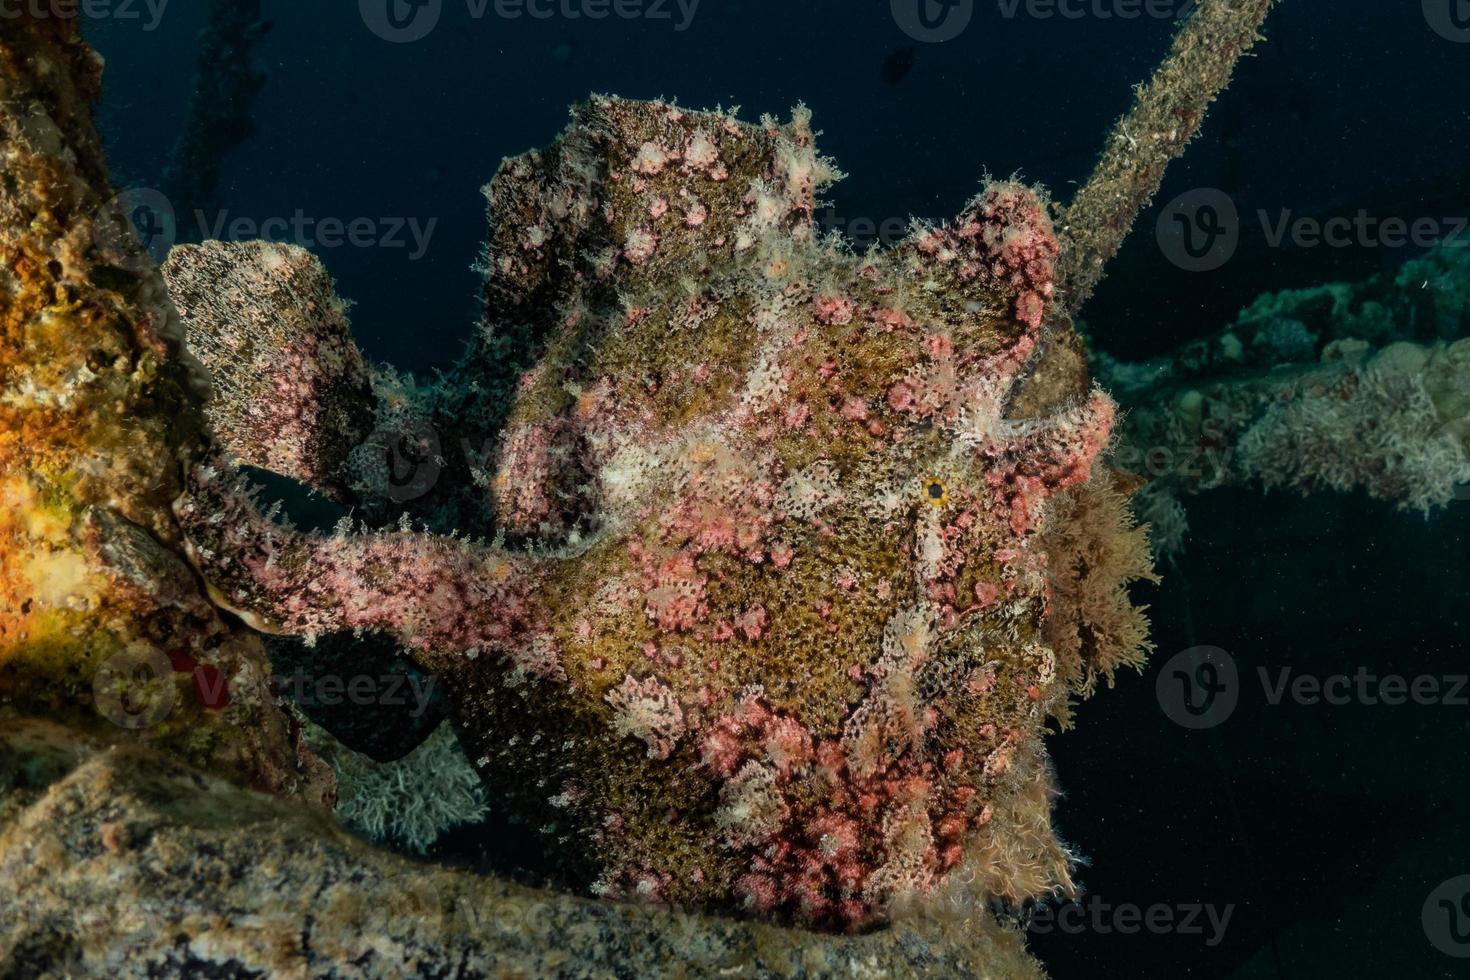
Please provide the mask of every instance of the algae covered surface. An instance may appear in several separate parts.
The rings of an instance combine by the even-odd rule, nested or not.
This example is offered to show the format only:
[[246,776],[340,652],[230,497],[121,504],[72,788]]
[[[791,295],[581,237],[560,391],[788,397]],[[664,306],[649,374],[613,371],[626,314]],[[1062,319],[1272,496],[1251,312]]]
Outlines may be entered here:
[[[779,113],[725,109],[675,52],[735,50],[741,14],[686,7],[664,41],[654,3],[595,18],[575,2],[526,10],[364,0],[334,37],[384,72],[297,56],[302,32],[328,14],[221,0],[181,14],[32,5],[0,19],[0,976],[804,976],[1279,975],[1321,953],[1320,923],[1347,923],[1345,852],[1395,880],[1360,883],[1388,908],[1423,905],[1417,925],[1373,924],[1373,959],[1442,968],[1459,954],[1454,856],[1398,848],[1411,821],[1445,840],[1442,738],[1458,660],[1422,661],[1453,629],[1460,510],[1470,484],[1470,273],[1447,216],[1410,251],[1314,265],[1313,226],[1360,235],[1339,257],[1382,248],[1363,229],[1425,228],[1408,210],[1462,207],[1454,179],[1388,182],[1355,222],[1258,210],[1257,147],[1284,144],[1281,104],[1246,113],[1233,94],[1289,75],[1270,0],[1201,0],[1173,13],[1044,15],[1038,6],[895,1],[879,20],[901,39],[867,81],[812,72],[828,55],[766,33],[731,79],[780,77]],[[526,83],[484,89],[530,49],[471,50],[486,21],[509,32],[563,31]],[[176,109],[139,108],[141,52],[194,80]],[[964,176],[962,193],[935,179],[928,142],[853,140],[923,119]],[[1063,26],[1121,46],[1144,81],[1072,52]],[[410,64],[443,78],[441,112],[400,114]],[[841,219],[878,181],[907,203],[902,220]],[[988,122],[942,109],[966,71],[986,80]],[[825,25],[857,53],[869,14]],[[524,112],[535,124],[495,142],[474,135]],[[1456,25],[1425,6],[1421,27],[1453,46]],[[443,189],[484,183],[484,216]],[[396,248],[414,276],[365,274]],[[975,155],[1039,164],[990,177]],[[386,217],[406,202],[434,202],[435,217]],[[344,145],[373,147],[356,172],[339,160]],[[367,185],[382,218],[350,217]],[[304,191],[335,167],[334,197]],[[1118,40],[1128,20],[1148,47]]]

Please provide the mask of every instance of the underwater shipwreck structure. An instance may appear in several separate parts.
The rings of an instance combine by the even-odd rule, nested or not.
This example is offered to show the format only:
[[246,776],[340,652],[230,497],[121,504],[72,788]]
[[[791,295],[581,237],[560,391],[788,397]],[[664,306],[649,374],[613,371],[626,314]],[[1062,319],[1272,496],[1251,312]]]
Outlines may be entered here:
[[[817,151],[805,109],[784,124],[594,96],[553,146],[505,162],[491,186],[483,322],[461,364],[430,384],[366,362],[324,267],[302,249],[262,243],[181,245],[158,270],[137,245],[116,203],[91,117],[102,68],[70,21],[21,17],[0,36],[0,818],[0,973],[376,975],[580,975],[681,962],[691,974],[1038,976],[1019,934],[991,911],[1070,893],[1073,857],[1050,829],[1054,787],[1042,734],[1103,680],[1147,655],[1147,625],[1126,587],[1153,574],[1149,545],[1128,504],[1144,480],[1108,462],[1117,440],[1147,445],[1155,428],[1239,445],[1237,481],[1365,488],[1419,507],[1440,502],[1466,475],[1466,350],[1423,338],[1373,352],[1374,336],[1313,349],[1296,371],[1263,376],[1226,340],[1232,370],[1201,380],[1209,350],[1146,369],[1102,360],[1101,375],[1135,411],[1119,434],[1119,404],[1096,383],[1074,316],[1265,19],[1270,0],[1203,0],[1070,206],[1013,181],[992,181],[956,219],[862,256],[815,230],[816,196],[839,172]],[[266,642],[310,651],[386,644],[439,682],[459,745],[500,806],[539,830],[560,890],[542,890],[414,862],[355,840],[335,825],[341,746],[275,694]],[[252,491],[241,465],[288,477],[353,510],[332,533],[294,529]],[[1326,472],[1323,445],[1346,437],[1357,471]],[[1189,487],[1156,484],[1150,505],[1164,514]]]

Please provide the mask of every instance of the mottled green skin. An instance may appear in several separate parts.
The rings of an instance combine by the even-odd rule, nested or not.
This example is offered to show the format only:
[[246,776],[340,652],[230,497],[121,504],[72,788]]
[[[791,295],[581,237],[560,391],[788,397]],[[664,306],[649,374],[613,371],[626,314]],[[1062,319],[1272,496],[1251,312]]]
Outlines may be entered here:
[[1095,675],[1138,659],[1144,633],[1122,587],[1147,569],[1139,538],[1106,480],[1088,481],[1113,425],[1112,401],[1089,388],[1064,326],[1044,344],[1057,248],[1043,199],[1017,183],[991,183],[955,222],[916,230],[899,248],[860,256],[814,233],[816,193],[836,172],[815,152],[805,111],[784,127],[600,97],[587,104],[555,147],[507,163],[489,190],[493,217],[483,341],[431,405],[448,447],[473,439],[503,393],[494,362],[508,335],[537,348],[536,364],[519,377],[493,474],[455,484],[452,463],[433,492],[449,511],[492,510],[504,548],[398,531],[316,537],[269,526],[216,466],[200,470],[176,509],[215,597],[259,628],[281,633],[386,632],[444,681],[467,752],[497,799],[545,834],[566,882],[604,894],[739,910],[822,928],[864,928],[913,898],[1022,899],[1069,887],[1069,859],[1049,829],[1051,784],[1040,732]]

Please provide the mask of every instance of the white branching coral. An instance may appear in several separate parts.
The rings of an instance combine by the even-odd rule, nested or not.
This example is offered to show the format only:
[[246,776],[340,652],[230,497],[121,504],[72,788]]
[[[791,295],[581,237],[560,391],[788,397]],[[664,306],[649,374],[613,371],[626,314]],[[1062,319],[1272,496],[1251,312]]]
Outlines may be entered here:
[[733,847],[753,846],[770,838],[780,831],[789,814],[771,769],[755,761],[748,761],[723,788],[720,796],[721,804],[714,816],[715,824],[723,833],[728,844]]
[[416,853],[424,853],[446,831],[461,824],[479,822],[488,812],[483,786],[448,723],[443,724],[407,758],[383,764],[347,748],[318,727],[306,721],[305,728],[312,747],[331,765],[338,778],[339,796],[335,812],[344,825],[380,843],[393,843]]
[[684,731],[684,718],[682,710],[672,691],[655,678],[649,677],[641,681],[630,676],[625,677],[621,685],[607,692],[606,700],[615,710],[614,727],[620,735],[638,738],[647,745],[647,756],[652,759],[666,759],[672,752],[675,744]]
[[1458,484],[1470,481],[1470,460],[1456,426],[1465,420],[1445,417],[1429,386],[1443,389],[1447,402],[1470,374],[1464,370],[1470,349],[1464,342],[1449,349],[1428,350],[1409,344],[1396,344],[1384,350],[1365,368],[1347,373],[1336,383],[1274,405],[1240,438],[1239,459],[1243,471],[1269,486],[1290,486],[1307,489],[1364,490],[1374,498],[1396,501],[1402,508],[1426,511],[1451,502]]

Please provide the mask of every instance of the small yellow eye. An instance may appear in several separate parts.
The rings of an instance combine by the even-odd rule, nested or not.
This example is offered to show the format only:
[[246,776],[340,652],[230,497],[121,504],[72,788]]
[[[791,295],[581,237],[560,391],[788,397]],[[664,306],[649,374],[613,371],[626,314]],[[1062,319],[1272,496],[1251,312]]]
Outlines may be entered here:
[[948,501],[947,491],[943,483],[937,479],[931,478],[923,481],[923,498],[934,507],[942,506]]

